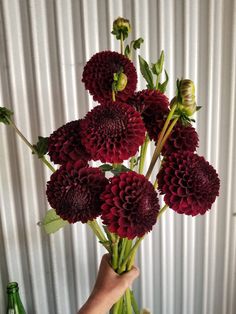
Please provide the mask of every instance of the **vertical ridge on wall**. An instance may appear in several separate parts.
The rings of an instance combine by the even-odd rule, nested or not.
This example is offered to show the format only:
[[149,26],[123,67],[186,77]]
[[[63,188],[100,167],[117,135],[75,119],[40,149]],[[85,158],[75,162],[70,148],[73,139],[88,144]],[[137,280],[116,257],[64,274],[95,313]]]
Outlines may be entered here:
[[[206,215],[195,218],[179,215],[169,208],[142,244],[136,261],[141,270],[140,277],[133,286],[140,305],[149,308],[153,314],[236,314],[235,292],[236,242],[236,205],[234,197],[236,170],[234,162],[236,158],[235,142],[236,58],[236,1],[190,0],[122,0],[41,0],[2,0],[0,5],[0,105],[13,109],[15,123],[31,143],[36,143],[38,135],[47,136],[66,122],[81,118],[97,104],[84,88],[81,79],[84,65],[96,52],[108,49],[119,52],[119,44],[111,33],[112,23],[119,15],[128,18],[132,25],[131,40],[143,37],[145,41],[133,59],[139,76],[138,89],[145,89],[146,85],[140,73],[137,55],[141,55],[150,64],[157,60],[163,48],[165,52],[165,68],[170,76],[167,92],[170,99],[175,96],[176,79],[184,77],[193,79],[196,84],[197,102],[203,108],[196,115],[196,127],[200,139],[199,154],[204,155],[221,175],[221,191],[216,203]],[[51,174],[30,151],[10,127],[0,124],[0,259],[0,313],[4,313],[6,306],[5,286],[9,280],[19,282],[22,298],[28,313],[61,314],[74,313],[84,303],[92,289],[100,259],[104,251],[87,226],[80,224],[68,225],[62,230],[48,237],[38,225],[49,208],[45,194],[46,183]],[[154,148],[148,148],[148,155],[145,167],[146,171]]]

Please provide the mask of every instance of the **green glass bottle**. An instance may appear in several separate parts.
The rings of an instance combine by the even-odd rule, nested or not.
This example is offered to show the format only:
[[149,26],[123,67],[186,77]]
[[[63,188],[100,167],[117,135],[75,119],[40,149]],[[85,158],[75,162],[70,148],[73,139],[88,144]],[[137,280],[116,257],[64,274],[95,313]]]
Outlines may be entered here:
[[7,286],[8,301],[7,312],[5,313],[10,314],[26,314],[26,312],[24,308],[20,298],[19,291],[18,283],[16,282],[10,282]]

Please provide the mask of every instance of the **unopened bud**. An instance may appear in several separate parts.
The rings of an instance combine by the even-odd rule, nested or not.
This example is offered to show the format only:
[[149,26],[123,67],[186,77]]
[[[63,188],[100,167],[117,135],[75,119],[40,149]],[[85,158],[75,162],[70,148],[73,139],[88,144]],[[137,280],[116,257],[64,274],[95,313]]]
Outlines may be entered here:
[[119,92],[124,90],[127,84],[128,79],[127,78],[126,74],[122,72],[117,72],[119,73],[114,73],[113,83],[112,86],[112,90],[115,92]]
[[188,79],[185,79],[180,81],[180,85],[179,89],[180,91],[180,95],[182,99],[182,103],[186,105],[193,105],[191,104],[195,103],[195,87],[193,81],[192,81]]
[[196,106],[195,91],[195,87],[193,81],[192,81],[188,79],[184,79],[179,82],[179,93],[178,97],[181,101],[181,103],[178,107],[182,112],[188,116],[192,116],[196,110],[197,104]]
[[116,84],[117,91],[123,91],[125,88],[127,84],[128,79],[127,78],[126,74],[122,73],[120,73],[118,78],[117,85]]
[[123,39],[127,38],[128,37],[128,33],[131,31],[131,27],[130,23],[128,19],[125,19],[121,17],[118,17],[113,23],[113,27],[112,34],[114,34],[115,35],[117,39],[121,39],[121,32],[123,35]]

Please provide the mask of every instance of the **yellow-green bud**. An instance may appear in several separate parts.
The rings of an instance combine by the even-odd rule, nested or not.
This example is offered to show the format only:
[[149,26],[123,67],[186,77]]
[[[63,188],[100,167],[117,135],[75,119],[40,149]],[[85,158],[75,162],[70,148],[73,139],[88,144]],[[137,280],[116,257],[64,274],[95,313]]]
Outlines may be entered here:
[[181,106],[179,106],[179,109],[183,112],[188,116],[189,116],[193,115],[196,110],[197,105],[196,107],[195,92],[195,87],[193,81],[192,81],[188,79],[183,79],[185,80],[181,80],[179,86],[179,95],[181,99]]
[[124,39],[128,37],[128,33],[131,31],[131,27],[130,23],[128,19],[125,19],[121,17],[118,17],[113,23],[113,27],[112,34],[114,34],[119,41],[121,38],[121,32],[122,34]]
[[117,91],[123,91],[125,88],[127,84],[128,79],[127,78],[126,74],[122,73],[120,73],[118,79],[116,86]]
[[121,17],[118,17],[113,23],[113,29],[125,29],[123,28],[127,29],[128,33],[129,32],[131,31],[131,27],[130,23],[128,19],[125,19]]

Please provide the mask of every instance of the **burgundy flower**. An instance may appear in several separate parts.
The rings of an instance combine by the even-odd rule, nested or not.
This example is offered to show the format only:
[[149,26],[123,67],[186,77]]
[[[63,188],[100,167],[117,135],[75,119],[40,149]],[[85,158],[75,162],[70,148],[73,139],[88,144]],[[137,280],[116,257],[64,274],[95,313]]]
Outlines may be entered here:
[[196,130],[190,124],[186,126],[182,125],[181,123],[177,123],[174,128],[166,142],[162,150],[162,154],[165,155],[169,155],[173,153],[174,152],[180,152],[187,151],[194,152],[198,146],[199,139]]
[[81,143],[80,132],[81,129],[80,124],[81,120],[77,120],[68,123],[59,128],[50,135],[48,145],[48,153],[50,157],[51,161],[52,161],[56,164],[63,164],[69,161],[75,161],[79,159],[83,159],[83,160],[87,161],[91,159],[89,153],[85,149]]
[[157,176],[159,189],[161,194],[165,194],[164,199],[167,205],[178,213],[190,215],[194,216],[198,214],[204,214],[212,205],[219,193],[220,181],[218,175],[215,170],[205,159],[191,152],[185,152],[181,153],[174,153],[165,158],[162,167]]
[[79,221],[85,223],[89,220],[93,220],[101,214],[101,205],[100,194],[104,191],[108,181],[99,168],[88,167],[85,161],[78,160],[74,163],[69,162],[65,165],[61,166],[56,172],[52,174],[50,181],[47,184],[47,188],[46,192],[49,203],[55,209],[57,214],[62,218],[72,223]]
[[131,171],[123,173],[110,179],[110,184],[106,186],[105,190],[101,196],[103,203],[101,207],[102,209],[102,219],[104,224],[107,225],[109,231],[116,233],[120,236],[132,239],[136,237],[136,236],[141,237],[146,233],[150,231],[156,222],[158,213],[160,209],[156,191],[153,186],[144,176]]
[[137,74],[135,68],[133,64],[128,58],[123,55],[116,52],[107,51],[103,51],[95,54],[87,63],[84,68],[82,80],[85,84],[85,88],[90,92],[94,99],[102,103],[107,100],[112,100],[112,85],[114,78],[114,74],[122,71],[126,75],[127,79],[127,84],[125,88],[121,91],[117,92],[116,96],[116,100],[124,101],[132,95],[136,88],[137,82]]
[[140,145],[143,143],[145,135],[145,128],[140,113],[139,113],[129,105],[115,102],[111,102],[106,104],[97,106],[90,112],[89,112],[81,123],[81,141],[91,155],[93,160],[100,160],[103,162],[120,163],[132,156],[136,153]]
[[158,140],[158,136],[164,124],[166,118],[169,112],[169,103],[168,99],[164,94],[159,91],[155,90],[143,90],[136,93],[128,100],[128,103],[134,106],[136,110],[140,112],[143,118],[144,123],[149,135],[150,139],[156,141]]

